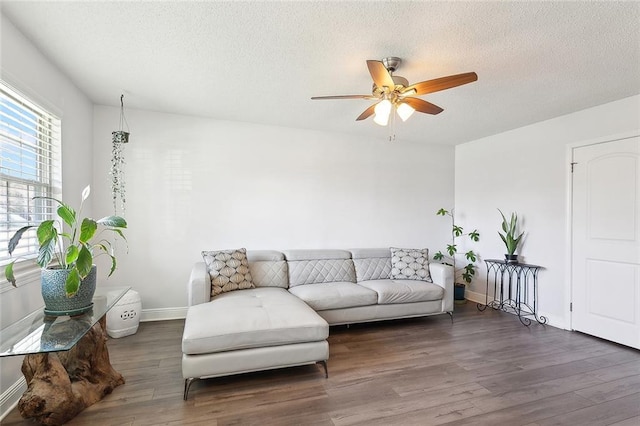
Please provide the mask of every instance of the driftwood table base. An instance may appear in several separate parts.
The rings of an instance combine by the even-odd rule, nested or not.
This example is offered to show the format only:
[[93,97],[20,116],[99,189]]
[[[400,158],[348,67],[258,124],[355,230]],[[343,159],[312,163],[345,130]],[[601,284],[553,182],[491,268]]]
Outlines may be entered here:
[[110,363],[106,342],[107,338],[104,331],[105,321],[104,317],[88,331],[73,348],[65,352],[53,352],[25,356],[22,367],[22,372],[26,379],[28,388],[21,398],[18,404],[19,411],[24,418],[31,418],[42,424],[49,425],[61,425],[73,418],[84,409],[94,404],[125,382],[123,376],[114,370]]

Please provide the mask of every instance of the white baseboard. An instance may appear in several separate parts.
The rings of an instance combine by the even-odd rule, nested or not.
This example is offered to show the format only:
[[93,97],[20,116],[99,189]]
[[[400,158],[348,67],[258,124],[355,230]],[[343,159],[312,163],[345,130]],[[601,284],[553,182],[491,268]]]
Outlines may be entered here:
[[481,293],[473,292],[466,289],[465,294],[465,298],[473,302],[480,303],[484,304],[486,300],[485,298],[485,294]]
[[140,320],[143,322],[156,321],[172,320],[179,319],[185,319],[188,307],[177,307],[175,308],[167,308],[145,309],[142,310],[141,316]]
[[[556,316],[547,314],[543,312],[538,312],[539,316],[543,316],[548,319],[547,325],[566,330],[570,329],[567,325],[566,319]],[[470,301],[478,303],[486,304],[486,294],[474,292],[467,289],[465,292],[465,298]]]
[[0,396],[0,422],[16,407],[21,396],[26,391],[27,387],[26,381],[24,377],[21,377],[4,392]]
[[[188,307],[175,307],[173,308],[142,309],[141,322],[162,321],[166,320],[185,319]],[[543,313],[539,313],[548,319],[548,325],[563,329],[570,329],[566,326],[566,322],[563,318]],[[471,291],[467,289],[465,293],[466,299],[472,302],[485,304],[486,299],[485,294]]]
[[540,316],[544,316],[548,320],[547,325],[548,325],[565,330],[567,330],[571,331],[571,329],[566,319],[564,318],[542,312],[539,313]]

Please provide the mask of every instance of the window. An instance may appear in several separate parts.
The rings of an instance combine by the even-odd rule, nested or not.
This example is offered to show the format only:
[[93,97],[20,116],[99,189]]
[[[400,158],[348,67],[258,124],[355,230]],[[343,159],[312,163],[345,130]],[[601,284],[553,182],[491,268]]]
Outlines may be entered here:
[[[10,258],[7,246],[9,240],[17,229],[27,225],[37,225],[43,220],[53,218],[55,205],[49,200],[32,199],[36,196],[60,197],[61,189],[61,173],[60,120],[49,112],[32,102],[0,80],[0,265],[8,264]],[[23,235],[20,243],[12,257],[36,257],[38,244],[34,231]]]

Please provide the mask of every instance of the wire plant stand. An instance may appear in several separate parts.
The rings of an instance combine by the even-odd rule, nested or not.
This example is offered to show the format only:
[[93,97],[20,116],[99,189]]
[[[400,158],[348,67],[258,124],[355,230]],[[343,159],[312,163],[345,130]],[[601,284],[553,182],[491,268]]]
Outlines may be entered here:
[[[509,263],[503,260],[489,259],[485,260],[487,268],[487,284],[485,300],[485,304],[477,303],[478,311],[483,311],[488,307],[493,309],[516,314],[523,325],[528,326],[532,323],[532,318],[539,324],[545,325],[549,319],[538,314],[538,273],[542,266],[518,263]],[[493,297],[490,301],[489,290],[491,282],[493,286]]]

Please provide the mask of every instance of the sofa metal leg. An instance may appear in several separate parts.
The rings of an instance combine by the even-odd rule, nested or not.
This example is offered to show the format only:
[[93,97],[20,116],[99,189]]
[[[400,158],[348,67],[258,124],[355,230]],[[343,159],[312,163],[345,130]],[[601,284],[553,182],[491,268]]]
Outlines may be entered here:
[[191,386],[194,381],[198,380],[198,378],[187,378],[189,379],[185,379],[184,389],[183,400],[185,400],[186,401],[188,397],[188,393]]
[[452,324],[453,322],[453,312],[451,311],[446,313],[450,316],[450,317]]
[[318,361],[317,364],[321,364],[324,368],[325,374],[325,378],[328,378],[328,368],[327,361],[325,360],[321,361]]

